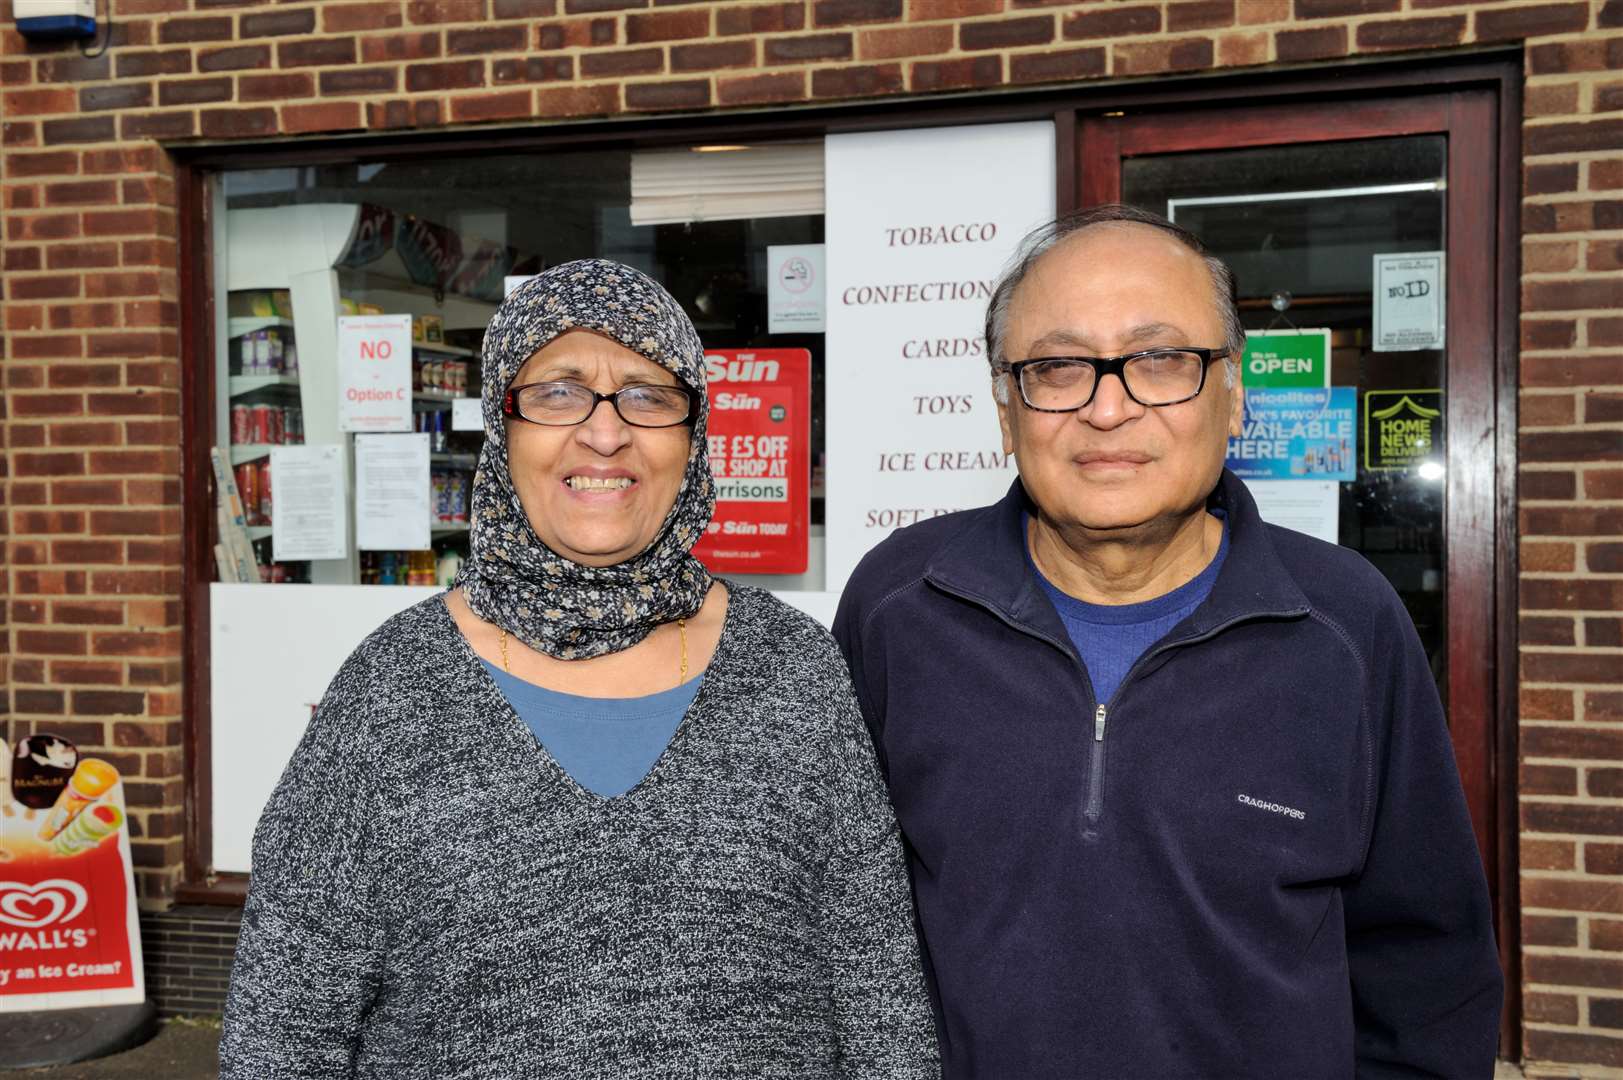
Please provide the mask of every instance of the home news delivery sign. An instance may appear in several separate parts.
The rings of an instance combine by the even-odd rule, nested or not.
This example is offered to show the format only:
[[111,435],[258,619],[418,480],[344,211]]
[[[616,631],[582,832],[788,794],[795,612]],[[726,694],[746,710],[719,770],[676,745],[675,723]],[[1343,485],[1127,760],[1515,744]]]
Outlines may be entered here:
[[708,449],[716,490],[716,512],[693,552],[714,572],[725,573],[801,574],[807,569],[809,525],[810,353],[804,349],[731,349],[706,352],[709,406]]
[[827,244],[827,590],[839,591],[862,556],[897,527],[1000,499],[1016,473],[1013,459],[1003,451],[982,335],[987,303],[1000,270],[1028,230],[1051,219],[1054,208],[1055,147],[1052,123],[1036,122],[830,136],[826,142]]
[[412,430],[412,357],[411,318],[410,314],[371,316],[340,316],[338,322],[339,430],[353,432],[408,432]]
[[122,779],[117,768],[105,760],[82,756],[71,741],[51,733],[36,733],[11,746],[0,739],[0,753],[9,776],[0,776],[0,1013],[136,1003],[145,1000],[141,954]]

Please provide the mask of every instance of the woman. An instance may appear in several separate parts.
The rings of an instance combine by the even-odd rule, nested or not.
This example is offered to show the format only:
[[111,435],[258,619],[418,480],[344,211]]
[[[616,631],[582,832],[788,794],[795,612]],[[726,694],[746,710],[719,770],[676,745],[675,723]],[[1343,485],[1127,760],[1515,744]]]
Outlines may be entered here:
[[680,306],[645,274],[601,259],[559,265],[511,293],[494,317],[485,341],[483,403],[487,440],[474,483],[471,552],[455,589],[397,615],[362,643],[335,678],[262,818],[220,1050],[224,1077],[923,1077],[938,1071],[898,835],[841,657],[822,629],[760,589],[715,582],[689,552],[713,511],[702,345]]

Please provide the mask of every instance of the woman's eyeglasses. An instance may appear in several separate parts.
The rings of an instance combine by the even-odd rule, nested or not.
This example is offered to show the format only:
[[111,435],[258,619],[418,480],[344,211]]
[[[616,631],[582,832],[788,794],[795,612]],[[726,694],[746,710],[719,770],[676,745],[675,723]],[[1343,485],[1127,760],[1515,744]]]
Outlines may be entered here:
[[608,401],[623,421],[632,426],[652,428],[670,427],[687,422],[694,410],[697,393],[687,387],[645,384],[628,386],[609,394],[599,393],[578,383],[558,381],[527,384],[511,387],[504,396],[503,415],[546,426],[571,426],[587,421],[601,402]]

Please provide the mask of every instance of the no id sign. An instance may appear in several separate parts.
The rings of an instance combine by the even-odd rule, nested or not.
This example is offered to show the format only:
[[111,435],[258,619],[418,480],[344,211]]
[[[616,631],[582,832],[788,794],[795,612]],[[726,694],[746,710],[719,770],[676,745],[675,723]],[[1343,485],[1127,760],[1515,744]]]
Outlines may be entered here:
[[408,432],[412,430],[412,360],[411,315],[340,316],[338,320],[338,419],[341,432]]

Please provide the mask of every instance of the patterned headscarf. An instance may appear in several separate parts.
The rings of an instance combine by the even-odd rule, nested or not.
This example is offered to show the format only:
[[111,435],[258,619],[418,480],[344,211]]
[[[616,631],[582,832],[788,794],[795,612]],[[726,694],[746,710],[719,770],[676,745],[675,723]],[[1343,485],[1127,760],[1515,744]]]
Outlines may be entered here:
[[[642,272],[608,260],[586,259],[555,266],[515,289],[498,308],[484,339],[482,405],[486,439],[472,486],[470,554],[456,579],[472,611],[540,652],[566,660],[590,658],[630,648],[663,623],[696,614],[712,581],[705,567],[689,552],[703,533],[714,508],[713,482],[706,449],[708,408],[703,348],[691,321],[670,293]],[[699,395],[685,474],[671,509],[651,545],[625,562],[605,567],[584,566],[554,553],[538,538],[523,508],[510,474],[503,407],[505,393],[529,356],[573,328],[598,332],[672,372]]]

